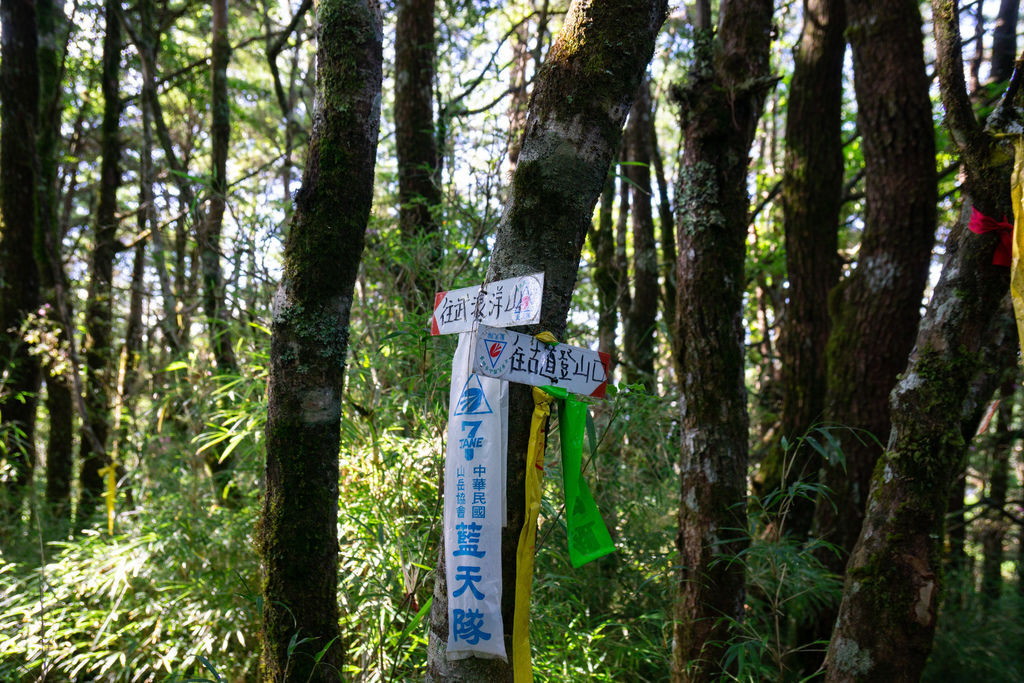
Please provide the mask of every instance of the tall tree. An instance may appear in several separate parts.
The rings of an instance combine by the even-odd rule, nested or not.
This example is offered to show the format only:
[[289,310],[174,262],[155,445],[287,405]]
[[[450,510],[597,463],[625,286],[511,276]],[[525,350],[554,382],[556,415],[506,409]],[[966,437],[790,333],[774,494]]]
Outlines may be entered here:
[[72,470],[73,430],[71,365],[64,356],[63,346],[67,344],[64,323],[72,318],[63,308],[67,306],[63,267],[59,257],[59,247],[62,235],[57,214],[58,205],[57,188],[58,150],[63,102],[61,63],[68,31],[68,23],[62,7],[52,0],[36,0],[39,35],[39,73],[41,97],[37,143],[40,165],[35,252],[39,270],[43,299],[48,303],[47,314],[48,324],[57,330],[58,348],[47,360],[45,367],[46,395],[46,410],[49,420],[46,454],[46,498],[52,518],[70,523]]
[[993,33],[993,40],[990,64],[990,81],[999,82],[1008,80],[1011,75],[1016,54],[1016,37],[1020,0],[1001,0],[999,9]]
[[101,156],[99,195],[95,223],[95,239],[89,265],[89,294],[85,312],[86,337],[84,346],[86,365],[85,407],[80,442],[81,471],[79,477],[81,488],[76,517],[78,526],[85,524],[95,509],[104,485],[100,470],[108,464],[109,458],[105,450],[110,420],[110,397],[112,358],[112,287],[114,258],[116,253],[117,209],[117,190],[120,184],[120,155],[119,120],[122,105],[119,94],[120,57],[122,48],[121,27],[118,19],[119,5],[115,0],[106,0],[104,7],[105,29],[103,48],[101,86],[104,102],[101,136]]
[[681,393],[681,492],[676,543],[678,560],[673,626],[673,681],[714,681],[724,672],[724,648],[731,632],[730,619],[742,619],[745,590],[743,566],[729,560],[744,548],[742,529],[746,529],[747,413],[744,380],[744,343],[742,305],[748,212],[747,172],[749,151],[766,95],[774,84],[768,65],[773,3],[769,0],[722,0],[717,30],[713,32],[707,3],[698,3],[707,23],[695,25],[695,54],[685,82],[675,87],[674,95],[679,104],[683,149],[677,193],[678,290],[679,378]]
[[649,393],[654,393],[655,326],[659,300],[658,261],[654,230],[651,187],[652,108],[649,82],[645,79],[639,90],[630,113],[625,135],[628,140],[629,163],[625,168],[632,194],[633,276],[633,289],[625,322],[623,341],[626,382],[641,382]]
[[[828,309],[828,293],[835,285],[839,277],[838,236],[844,165],[840,128],[842,111],[842,67],[845,50],[845,0],[804,0],[801,40],[794,52],[794,68],[786,114],[786,158],[782,186],[782,198],[786,263],[789,285],[789,297],[780,333],[779,350],[782,367],[782,406],[780,432],[792,443],[823,416],[826,385],[825,348],[831,326]],[[820,465],[808,447],[789,454],[780,447],[768,452],[758,477],[765,492],[783,485],[784,470],[788,469],[795,475],[788,478],[786,485],[801,477],[816,478]],[[808,532],[813,511],[797,506],[785,524],[798,535]]]
[[0,222],[0,368],[7,376],[0,397],[0,435],[3,458],[13,469],[13,475],[0,493],[0,513],[17,516],[24,488],[30,480],[35,459],[34,430],[40,376],[38,359],[29,353],[29,348],[22,335],[27,314],[34,312],[39,302],[39,275],[33,251],[36,227],[36,195],[38,164],[35,138],[39,103],[39,84],[36,6],[34,0],[3,0],[0,4],[0,31],[3,37],[0,52]]
[[226,169],[230,138],[230,106],[227,71],[232,51],[228,35],[228,0],[212,0],[213,11],[211,57],[211,136],[212,176],[208,209],[203,219],[198,222],[198,238],[202,266],[203,302],[215,361],[219,372],[233,373],[237,370],[237,362],[234,355],[228,309],[224,305],[224,285],[221,264],[220,245],[228,188]]
[[441,256],[440,228],[436,213],[441,200],[439,170],[440,164],[433,115],[433,96],[435,47],[434,0],[398,0],[396,10],[395,59],[395,135],[399,182],[399,223],[409,269],[407,280],[404,284],[407,309],[414,313],[423,313],[429,310],[436,287],[437,270]]
[[[862,135],[865,164],[865,218],[855,271],[829,295],[833,327],[826,350],[828,369],[825,414],[828,421],[846,427],[838,435],[846,463],[826,463],[824,482],[831,491],[831,501],[820,501],[815,514],[819,533],[847,552],[852,548],[861,526],[871,474],[889,430],[889,394],[906,362],[916,332],[934,238],[937,195],[934,136],[924,59],[920,11],[915,0],[847,2],[848,34],[853,53],[858,129]],[[844,558],[826,557],[834,570],[841,571]]]
[[[842,603],[827,654],[827,681],[918,680],[932,646],[941,591],[941,543],[948,488],[959,470],[965,447],[960,421],[968,386],[978,369],[980,345],[1007,289],[1007,269],[992,264],[995,236],[980,237],[967,230],[972,207],[989,216],[1010,215],[1009,169],[994,137],[983,132],[975,118],[965,86],[956,0],[935,0],[932,4],[936,35],[937,70],[947,123],[965,168],[961,217],[948,236],[943,269],[917,336],[913,354],[891,398],[892,427],[883,461],[876,467],[863,526],[848,565]],[[1006,117],[1005,108],[992,114],[990,122],[997,124]],[[917,12],[917,3],[908,3],[907,11]]]
[[[654,49],[654,41],[667,13],[665,0],[578,0],[573,3],[537,77],[529,109],[523,142],[508,199],[499,226],[486,280],[491,281],[536,272],[546,273],[540,324],[523,330],[534,334],[546,329],[558,337],[563,336],[584,240],[622,134],[622,127]],[[511,384],[509,390],[508,466],[506,475],[507,525],[502,534],[502,610],[506,652],[513,658],[511,639],[515,599],[516,549],[525,518],[525,465],[533,403],[530,386]],[[429,632],[428,680],[511,681],[512,671],[509,662],[474,658],[448,661],[444,652],[448,634],[448,608],[442,547],[436,574]]]
[[316,105],[303,178],[286,241],[283,279],[274,298],[266,440],[266,489],[257,532],[257,543],[262,564],[263,621],[260,633],[262,647],[261,668],[264,681],[337,681],[345,655],[339,636],[337,595],[338,549],[337,526],[341,404],[352,300],[373,194],[374,168],[379,127],[382,74],[382,18],[378,0],[323,0],[317,4]]

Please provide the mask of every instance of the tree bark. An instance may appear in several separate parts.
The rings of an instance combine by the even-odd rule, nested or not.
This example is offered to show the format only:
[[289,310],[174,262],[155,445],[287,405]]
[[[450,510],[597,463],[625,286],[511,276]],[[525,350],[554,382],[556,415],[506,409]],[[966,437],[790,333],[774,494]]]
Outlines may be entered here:
[[339,639],[337,592],[338,541],[337,528],[341,402],[352,300],[373,194],[374,167],[379,127],[382,74],[382,17],[377,0],[322,0],[317,7],[317,98],[302,187],[297,195],[285,249],[284,277],[274,298],[267,425],[266,490],[257,531],[257,543],[262,565],[263,622],[260,633],[262,647],[261,666],[263,681],[338,681],[346,653]]
[[628,141],[629,163],[625,168],[632,195],[633,275],[633,289],[623,337],[625,376],[627,383],[642,383],[648,393],[654,393],[655,324],[659,300],[657,257],[652,209],[650,136],[652,115],[649,83],[645,80],[640,88],[630,113],[625,135]]
[[107,0],[105,6],[105,30],[103,53],[102,87],[104,106],[101,134],[101,157],[99,200],[96,216],[95,241],[90,261],[89,295],[85,313],[86,407],[80,439],[81,470],[79,477],[81,489],[75,523],[81,528],[88,522],[102,494],[104,483],[99,471],[108,464],[109,458],[105,450],[109,426],[112,353],[112,282],[117,225],[117,190],[120,183],[120,158],[119,119],[121,108],[119,93],[119,68],[122,45],[120,24],[117,18],[118,4],[113,0]]
[[0,402],[0,432],[6,460],[13,468],[13,475],[0,492],[0,514],[17,518],[24,490],[30,481],[35,460],[34,433],[40,375],[38,359],[31,355],[23,337],[25,318],[39,305],[40,285],[34,250],[36,227],[36,189],[38,180],[38,162],[35,139],[39,102],[36,8],[34,0],[3,0],[0,4],[0,30],[3,36],[0,60],[0,219],[2,223],[0,248],[0,368],[7,373]]
[[990,63],[990,82],[998,82],[1007,81],[1011,76],[1016,55],[1016,37],[1020,0],[1001,0],[999,9],[993,33],[993,42]]
[[1017,387],[1015,379],[1019,371],[1014,365],[1006,374],[1000,390],[1000,404],[998,408],[996,429],[991,449],[992,457],[989,479],[988,501],[990,506],[981,534],[983,555],[981,585],[981,592],[988,606],[992,606],[999,600],[1002,588],[1002,565],[1004,554],[1004,540],[1009,529],[1009,525],[1003,514],[1007,498],[1009,461],[1014,439],[1011,429],[1014,397]]
[[[852,47],[858,112],[858,128],[862,133],[865,167],[865,218],[856,270],[829,295],[833,326],[826,349],[828,372],[825,412],[827,420],[844,428],[837,433],[845,459],[845,465],[825,463],[823,480],[831,492],[831,501],[819,501],[814,518],[819,535],[849,553],[861,527],[871,474],[889,430],[889,395],[913,345],[934,238],[937,199],[933,124],[922,47],[921,19],[917,3],[910,0],[857,2],[847,0],[848,36]],[[834,571],[841,572],[845,558],[830,553],[823,558]]]
[[685,83],[673,92],[680,105],[684,149],[677,188],[678,294],[677,324],[680,334],[681,431],[682,435],[677,580],[674,613],[672,677],[673,681],[711,681],[725,674],[725,644],[733,632],[733,620],[742,620],[745,591],[743,565],[729,560],[745,548],[748,422],[744,376],[744,344],[742,304],[748,208],[747,173],[749,150],[766,95],[774,84],[768,68],[773,3],[769,0],[722,0],[717,31],[696,30],[694,60]]
[[609,379],[613,376],[617,356],[616,339],[618,318],[617,299],[618,287],[615,268],[615,229],[612,215],[615,192],[614,176],[609,172],[601,196],[597,224],[593,226],[591,233],[591,242],[594,253],[594,265],[593,276],[598,295],[598,342],[600,351],[608,354],[611,360],[609,368]]
[[405,250],[405,276],[402,288],[407,311],[414,316],[424,317],[430,309],[437,286],[437,272],[442,255],[439,225],[436,215],[441,199],[439,176],[440,162],[435,134],[433,107],[434,64],[435,56],[434,0],[398,0],[396,8],[395,61],[395,137],[399,183],[399,227]]
[[40,165],[35,251],[48,323],[57,329],[58,350],[45,366],[46,404],[49,426],[46,454],[46,499],[51,517],[66,528],[70,524],[73,438],[72,386],[69,363],[60,348],[67,343],[62,321],[71,319],[70,315],[60,312],[64,297],[57,295],[57,287],[62,286],[64,276],[57,246],[62,241],[57,211],[57,148],[63,104],[62,90],[60,86],[61,62],[67,30],[67,20],[63,12],[52,0],[36,0],[39,35],[39,57],[40,91],[46,95],[41,101],[37,143]]
[[[803,33],[794,54],[795,65],[789,92],[786,125],[786,156],[782,187],[785,250],[789,289],[778,348],[782,367],[782,406],[780,432],[792,444],[823,417],[827,378],[824,352],[831,326],[828,310],[828,294],[839,278],[838,233],[844,166],[840,126],[842,111],[842,68],[846,44],[844,34],[846,23],[844,0],[805,0]],[[770,450],[761,466],[757,481],[764,494],[799,480],[816,480],[821,464],[813,449],[806,447],[787,453],[780,445]],[[796,501],[785,523],[790,533],[800,537],[808,533],[814,508]],[[792,474],[783,481],[786,469]]]
[[[582,246],[613,157],[621,140],[622,126],[654,50],[654,41],[667,12],[665,0],[579,0],[571,5],[561,31],[537,77],[528,115],[523,143],[508,200],[500,222],[486,280],[491,281],[543,271],[545,278],[540,324],[521,329],[532,335],[546,329],[559,338],[563,335],[577,273]],[[512,658],[512,622],[515,599],[516,549],[525,518],[525,463],[533,403],[530,387],[513,383],[509,388],[508,461],[506,479],[507,525],[502,534],[502,607],[506,652]],[[445,655],[448,627],[447,589],[441,547],[436,573],[428,649],[428,680],[511,681],[511,667],[507,661],[472,658],[448,662]]]
[[[232,50],[228,36],[228,0],[214,0],[212,4],[213,14],[211,56],[211,137],[212,175],[208,208],[204,218],[199,223],[198,239],[201,257],[203,278],[203,301],[214,359],[219,373],[237,373],[237,362],[234,354],[229,310],[224,305],[224,285],[220,257],[220,243],[228,189],[226,166],[230,140],[230,107],[227,78],[227,69]],[[215,473],[224,467],[214,468]]]
[[848,565],[842,603],[826,657],[827,681],[918,680],[933,643],[940,590],[941,540],[949,486],[960,468],[964,445],[961,423],[964,398],[979,366],[979,347],[1008,287],[1007,269],[991,265],[995,237],[977,237],[966,228],[972,205],[986,215],[1010,215],[1008,166],[999,162],[994,140],[983,133],[975,120],[964,84],[957,9],[955,0],[934,0],[937,66],[947,123],[961,151],[966,180],[961,218],[948,237],[943,270],[921,325],[908,366],[891,396],[892,429],[884,457],[875,470],[864,524]]

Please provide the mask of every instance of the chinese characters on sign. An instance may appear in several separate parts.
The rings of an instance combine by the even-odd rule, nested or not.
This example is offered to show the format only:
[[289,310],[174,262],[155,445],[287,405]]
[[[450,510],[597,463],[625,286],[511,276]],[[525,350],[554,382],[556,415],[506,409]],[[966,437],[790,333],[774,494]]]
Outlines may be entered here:
[[472,656],[506,657],[500,606],[502,589],[500,547],[504,513],[507,383],[472,373],[473,332],[461,333],[452,367],[444,494],[444,542],[449,616],[448,659],[457,659]]
[[506,327],[516,325],[534,324],[539,321],[544,279],[544,273],[530,275],[493,282],[478,286],[437,293],[431,323],[431,331],[433,335],[467,332],[482,324],[497,327]]
[[551,345],[544,343],[531,336],[507,330],[497,329],[481,325],[479,329],[475,351],[475,371],[490,377],[537,386],[551,385],[563,388],[571,393],[603,398],[606,389],[610,359],[608,354],[563,344]]

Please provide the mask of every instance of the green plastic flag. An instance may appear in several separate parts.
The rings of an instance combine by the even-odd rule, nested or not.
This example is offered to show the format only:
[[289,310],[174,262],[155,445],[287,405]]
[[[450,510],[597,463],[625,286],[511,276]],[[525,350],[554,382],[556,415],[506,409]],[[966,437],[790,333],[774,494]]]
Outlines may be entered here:
[[563,480],[569,553],[571,564],[575,568],[615,551],[614,545],[582,473],[582,451],[588,419],[587,404],[562,391],[548,391],[560,398],[559,405],[559,426],[561,441]]

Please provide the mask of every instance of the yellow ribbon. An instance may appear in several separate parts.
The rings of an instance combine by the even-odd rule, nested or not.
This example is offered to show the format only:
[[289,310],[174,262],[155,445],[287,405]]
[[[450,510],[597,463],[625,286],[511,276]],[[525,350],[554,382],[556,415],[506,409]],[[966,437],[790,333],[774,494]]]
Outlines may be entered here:
[[[514,683],[533,683],[529,634],[529,619],[537,525],[537,521],[541,504],[541,481],[543,473],[546,426],[553,398],[538,387],[533,387],[533,396],[535,405],[532,418],[526,465],[525,484],[526,517],[517,548],[517,564],[512,646]],[[541,335],[553,336],[546,332],[537,337],[547,342]]]
[[112,462],[98,471],[98,474],[105,477],[106,483],[106,488],[103,494],[106,504],[108,527],[108,533],[113,534],[113,529],[115,509],[115,503],[117,492],[116,462]]
[[1020,341],[1024,350],[1024,202],[1024,154],[1024,136],[1016,136],[1015,143],[1014,167],[1011,179],[1011,196],[1014,218],[1014,229],[1012,243],[1012,266],[1010,287]]

